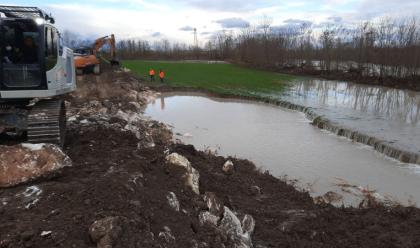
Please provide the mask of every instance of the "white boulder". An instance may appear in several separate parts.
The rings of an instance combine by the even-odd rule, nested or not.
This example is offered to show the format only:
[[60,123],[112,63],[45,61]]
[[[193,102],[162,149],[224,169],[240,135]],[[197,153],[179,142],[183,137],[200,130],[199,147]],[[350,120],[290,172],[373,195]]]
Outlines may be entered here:
[[199,195],[200,194],[199,189],[199,177],[200,177],[199,173],[196,169],[192,167],[190,161],[189,163],[188,159],[181,155],[177,153],[173,153],[167,156],[166,155],[166,160],[171,164],[178,166],[183,167],[186,169],[186,173],[184,176],[186,185],[190,187],[195,193]]
[[222,169],[224,173],[229,175],[232,174],[233,174],[234,170],[234,165],[232,161],[230,160],[229,160],[225,162],[222,168]]
[[180,210],[180,205],[179,201],[176,196],[175,193],[171,192],[169,192],[166,197],[168,201],[168,203],[172,209],[173,208],[175,211],[179,212]]

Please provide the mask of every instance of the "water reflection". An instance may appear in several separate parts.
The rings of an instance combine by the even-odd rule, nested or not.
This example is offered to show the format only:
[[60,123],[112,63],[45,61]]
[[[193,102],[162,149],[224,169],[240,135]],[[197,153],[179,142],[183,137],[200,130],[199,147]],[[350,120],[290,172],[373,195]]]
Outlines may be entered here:
[[165,108],[165,99],[162,95],[160,98],[161,106],[161,110],[164,110]]
[[420,93],[407,90],[392,89],[384,87],[375,87],[350,83],[320,80],[306,80],[295,82],[291,87],[288,93],[291,98],[302,100],[311,106],[316,107],[328,106],[332,107],[349,108],[362,112],[373,114],[378,118],[382,118],[396,120],[417,126],[419,122],[420,114]]

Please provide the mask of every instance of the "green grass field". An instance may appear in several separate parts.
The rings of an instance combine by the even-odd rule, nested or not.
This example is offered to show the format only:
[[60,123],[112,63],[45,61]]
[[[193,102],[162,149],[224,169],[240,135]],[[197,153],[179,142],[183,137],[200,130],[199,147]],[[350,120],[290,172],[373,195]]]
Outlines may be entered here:
[[[230,64],[214,64],[187,62],[170,62],[150,61],[128,60],[123,62],[123,66],[130,69],[138,75],[148,79],[148,72],[150,68],[155,68],[157,77],[159,69],[163,69],[166,75],[165,82],[172,86],[202,88],[217,93],[250,96],[273,93],[281,91],[284,87],[286,82],[293,80],[296,77],[288,75],[249,69]],[[158,77],[155,79],[158,81]]]

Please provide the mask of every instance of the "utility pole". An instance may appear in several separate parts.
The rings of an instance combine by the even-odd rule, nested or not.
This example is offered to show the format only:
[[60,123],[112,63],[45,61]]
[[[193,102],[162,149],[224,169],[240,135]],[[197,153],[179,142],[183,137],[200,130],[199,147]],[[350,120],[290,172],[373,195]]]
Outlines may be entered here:
[[198,48],[198,41],[197,30],[198,29],[194,28],[194,44],[195,48]]
[[194,28],[194,48],[193,50],[195,54],[197,60],[198,58],[199,60],[199,52],[198,41],[197,30],[198,29]]

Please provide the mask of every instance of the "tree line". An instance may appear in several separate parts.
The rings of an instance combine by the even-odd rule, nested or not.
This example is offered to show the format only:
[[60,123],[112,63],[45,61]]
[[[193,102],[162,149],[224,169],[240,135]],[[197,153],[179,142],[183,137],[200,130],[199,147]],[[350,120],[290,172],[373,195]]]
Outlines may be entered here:
[[378,21],[370,21],[354,25],[325,24],[321,26],[303,22],[301,25],[273,26],[271,18],[265,18],[257,25],[236,31],[221,31],[216,33],[204,44],[200,46],[195,46],[177,42],[171,42],[167,39],[151,42],[144,40],[125,39],[117,42],[118,56],[123,59],[159,59],[188,60],[193,59],[216,60],[224,60],[256,67],[279,71],[297,71],[330,74],[338,72],[344,72],[359,77],[376,78],[380,80],[388,78],[407,79],[420,79],[420,19],[416,17],[411,18],[399,19],[384,18]]

